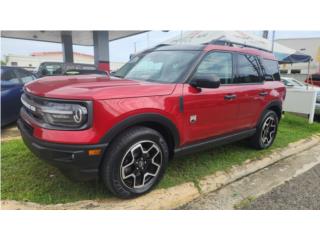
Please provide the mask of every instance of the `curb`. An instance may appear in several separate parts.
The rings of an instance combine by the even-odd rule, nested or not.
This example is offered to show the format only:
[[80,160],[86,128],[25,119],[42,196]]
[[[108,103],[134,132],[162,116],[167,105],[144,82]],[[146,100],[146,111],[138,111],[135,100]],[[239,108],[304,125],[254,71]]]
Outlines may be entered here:
[[114,210],[118,209],[129,210],[135,210],[139,209],[150,210],[175,209],[182,206],[204,194],[217,190],[224,186],[240,179],[284,159],[308,149],[320,143],[320,135],[314,135],[314,136],[291,143],[284,149],[279,149],[275,150],[269,155],[261,159],[249,159],[242,164],[237,166],[233,166],[230,170],[216,172],[215,174],[204,177],[199,183],[199,189],[191,182],[186,183],[166,189],[158,189],[138,198],[129,200],[120,200],[116,198],[113,198],[105,200],[88,200],[75,202],[71,203],[61,204],[44,205],[28,202],[22,202],[10,200],[1,200],[1,209],[8,210],[28,209],[31,210],[70,210],[68,209],[89,210]]

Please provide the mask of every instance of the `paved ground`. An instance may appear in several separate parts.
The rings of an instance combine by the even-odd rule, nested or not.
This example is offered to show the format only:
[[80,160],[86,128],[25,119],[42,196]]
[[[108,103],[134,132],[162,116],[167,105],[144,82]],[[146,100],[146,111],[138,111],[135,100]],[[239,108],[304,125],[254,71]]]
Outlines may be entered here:
[[258,198],[242,209],[303,209],[320,210],[320,163],[310,170],[303,174],[297,177],[274,189],[270,192]]
[[182,209],[272,209],[320,209],[320,144],[310,149],[290,157],[230,184],[218,190],[202,196],[181,208]]

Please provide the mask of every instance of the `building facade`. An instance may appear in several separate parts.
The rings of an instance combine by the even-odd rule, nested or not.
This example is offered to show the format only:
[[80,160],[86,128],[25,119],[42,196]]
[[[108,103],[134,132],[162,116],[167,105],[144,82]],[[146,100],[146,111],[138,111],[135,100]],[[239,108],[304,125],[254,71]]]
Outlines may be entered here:
[[[37,69],[42,62],[63,62],[63,53],[61,52],[35,52],[29,55],[18,55],[10,54],[6,56],[7,64],[9,66],[16,66],[31,70]],[[94,58],[92,55],[75,52],[74,53],[74,62],[77,63],[90,64],[94,64]],[[121,67],[124,63],[120,62],[111,62],[110,64],[110,68],[112,71],[116,70]]]

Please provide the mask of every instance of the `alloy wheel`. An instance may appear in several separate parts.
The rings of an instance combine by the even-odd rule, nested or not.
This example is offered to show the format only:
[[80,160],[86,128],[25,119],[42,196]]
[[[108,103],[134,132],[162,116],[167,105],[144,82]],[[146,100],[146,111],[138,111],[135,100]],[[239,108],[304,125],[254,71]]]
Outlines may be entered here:
[[146,141],[141,141],[131,146],[124,156],[121,162],[120,169],[120,173],[121,179],[125,186],[131,189],[138,189],[152,185],[152,183],[158,175],[162,165],[162,153],[159,146],[155,142],[148,140],[144,140]]
[[269,116],[265,121],[262,127],[261,139],[262,143],[266,146],[269,146],[272,142],[275,136],[276,130],[276,119],[273,117],[275,116]]

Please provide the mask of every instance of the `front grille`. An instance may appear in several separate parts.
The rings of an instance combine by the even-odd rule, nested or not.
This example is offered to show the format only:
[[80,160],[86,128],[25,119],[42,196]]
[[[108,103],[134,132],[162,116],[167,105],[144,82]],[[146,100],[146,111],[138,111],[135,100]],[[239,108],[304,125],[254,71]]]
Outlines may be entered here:
[[23,107],[28,115],[34,119],[39,122],[43,122],[43,116],[38,112],[37,107],[37,106],[41,106],[43,105],[43,101],[42,100],[27,93],[24,93],[21,98],[23,105]]

